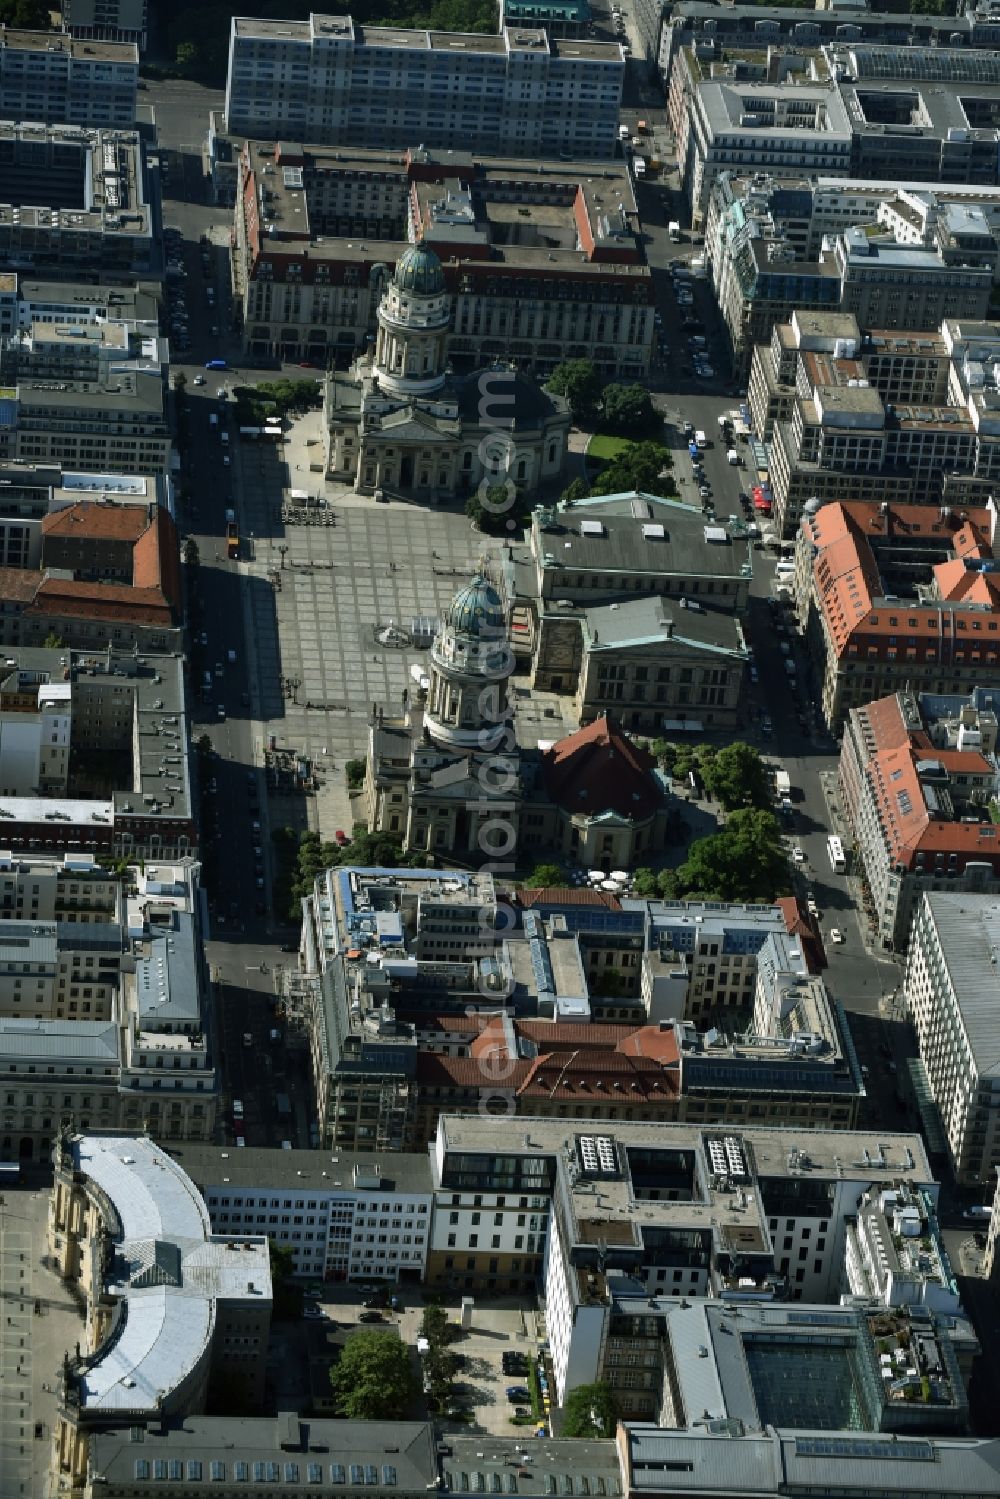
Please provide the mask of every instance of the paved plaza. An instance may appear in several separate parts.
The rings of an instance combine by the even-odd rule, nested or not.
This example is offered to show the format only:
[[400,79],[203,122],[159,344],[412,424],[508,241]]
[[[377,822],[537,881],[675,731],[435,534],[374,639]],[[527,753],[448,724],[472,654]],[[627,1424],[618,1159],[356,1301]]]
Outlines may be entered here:
[[[312,760],[322,781],[315,805],[316,822],[325,837],[351,824],[351,809],[343,772],[345,760],[365,755],[369,715],[373,704],[392,714],[401,711],[404,691],[415,692],[414,668],[425,671],[428,639],[454,594],[496,542],[476,531],[461,510],[395,502],[382,504],[325,481],[319,467],[321,420],[316,412],[299,421],[279,451],[253,444],[234,444],[233,464],[239,497],[241,533],[248,559],[240,565],[246,582],[248,649],[255,675],[254,714],[260,748],[273,735],[276,747]],[[524,740],[555,738],[577,726],[565,716],[563,700],[527,696],[526,682],[513,690]],[[303,490],[313,505],[291,505],[290,491]],[[420,644],[412,643],[414,621],[430,628]],[[392,643],[393,630],[403,631],[402,643]]]

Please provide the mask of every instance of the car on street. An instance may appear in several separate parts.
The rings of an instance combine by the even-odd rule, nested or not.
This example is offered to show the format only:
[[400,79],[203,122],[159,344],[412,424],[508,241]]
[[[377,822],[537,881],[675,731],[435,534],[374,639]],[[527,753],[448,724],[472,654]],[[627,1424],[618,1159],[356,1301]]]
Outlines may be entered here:
[[530,1392],[526,1386],[509,1386],[505,1391],[507,1399],[513,1403],[522,1404],[530,1403]]
[[843,944],[844,940],[843,933],[837,928],[831,928],[830,933],[830,940],[835,945]]
[[204,386],[206,383],[206,379],[204,375],[200,374],[194,377],[193,384],[197,387]]
[[224,704],[219,704],[217,707],[217,718],[221,720],[226,720],[226,709]]
[[231,466],[231,460],[228,454],[223,454],[223,464],[227,467]]
[[752,684],[757,684],[759,681],[759,673],[757,667],[751,664],[749,671],[750,671],[750,679]]
[[374,1310],[365,1310],[360,1313],[358,1320],[361,1323],[379,1323],[384,1320],[380,1311]]
[[801,847],[797,845],[794,845],[791,851],[792,858],[795,863],[800,864],[805,862],[805,855]]
[[202,631],[199,637],[199,642],[202,647],[207,647],[208,643],[208,637],[206,632]]
[[807,902],[807,909],[810,915],[811,915],[818,920],[820,917],[820,911],[816,900],[812,897],[808,897]]
[[279,950],[283,953],[294,953],[298,952],[298,943],[282,943]]

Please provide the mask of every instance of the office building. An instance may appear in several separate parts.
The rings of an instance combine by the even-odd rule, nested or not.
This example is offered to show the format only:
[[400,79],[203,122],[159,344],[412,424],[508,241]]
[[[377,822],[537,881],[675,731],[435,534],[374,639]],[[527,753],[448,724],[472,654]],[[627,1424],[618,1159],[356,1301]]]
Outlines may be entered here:
[[991,323],[943,321],[937,331],[873,329],[864,333],[854,315],[797,312],[754,351],[748,398],[755,427],[767,443],[757,462],[766,469],[773,493],[773,526],[780,536],[792,537],[807,500],[838,500],[848,494],[855,500],[878,500],[903,506],[941,499],[957,508],[986,504],[1000,473],[1000,362],[1000,346]]
[[[17,855],[35,850],[81,853],[117,858],[184,859],[198,847],[189,772],[182,658],[178,656],[137,656],[134,651],[116,653],[110,646],[94,652],[20,648],[12,654],[0,700],[15,757],[10,773],[22,790],[1,796],[3,843]],[[63,781],[61,745],[42,744],[44,726],[54,722],[62,739],[69,718],[69,776]],[[37,767],[52,783],[48,794],[26,784]],[[76,775],[76,763],[87,766],[86,795],[82,794]]]
[[767,1431],[779,1423],[790,1429],[809,1430],[963,1434],[967,1428],[968,1402],[958,1351],[966,1364],[978,1345],[965,1318],[939,1316],[919,1308],[887,1308],[876,1300],[838,1307],[781,1303],[762,1296],[723,1298],[648,1296],[628,1277],[610,1277],[599,1339],[589,1344],[582,1327],[572,1343],[566,1374],[566,1393],[597,1380],[610,1384],[624,1420],[657,1420],[664,1430],[699,1430],[733,1422],[735,1435]]
[[0,121],[0,256],[8,269],[69,278],[134,280],[159,274],[159,221],[148,191],[144,150],[139,134],[129,130]]
[[[828,725],[839,728],[849,709],[908,686],[939,694],[990,686],[1000,666],[996,639],[1000,616],[992,574],[994,506],[955,512],[951,508],[870,501],[822,505],[808,500],[796,549],[794,582],[795,604],[819,684],[818,705]],[[874,395],[865,390],[848,394]]]
[[165,384],[160,369],[140,367],[103,370],[95,380],[54,381],[32,378],[22,379],[6,396],[10,419],[0,435],[0,461],[55,463],[69,468],[134,474],[165,473],[169,466],[172,448]]
[[558,159],[544,162],[477,155],[467,142],[453,150],[433,150],[416,135],[400,150],[245,142],[227,137],[215,142],[215,157],[229,150],[238,164],[231,266],[244,350],[250,354],[345,366],[354,356],[369,352],[388,273],[417,240],[439,257],[453,317],[443,335],[447,360],[459,374],[500,358],[544,375],[566,356],[591,358],[606,379],[638,379],[649,369],[654,339],[653,288],[630,174],[625,163],[600,160],[574,166]]
[[[735,365],[745,375],[757,345],[768,345],[776,325],[810,312],[854,314],[862,326],[915,331],[937,329],[943,320],[985,317],[996,273],[1000,238],[1000,192],[969,190],[922,188],[906,193],[885,183],[878,190],[852,180],[842,188],[835,179],[785,180],[762,173],[751,177],[726,171],[716,176],[708,202],[704,235],[714,288]],[[934,194],[955,193],[942,202]]]
[[630,1276],[646,1295],[716,1295],[776,1290],[798,1301],[832,1300],[841,1293],[846,1222],[855,1213],[860,1192],[878,1184],[912,1183],[937,1196],[922,1143],[913,1135],[879,1139],[866,1132],[684,1124],[603,1122],[596,1133],[584,1113],[575,1120],[522,1117],[505,1134],[502,1154],[496,1154],[497,1122],[484,1115],[441,1118],[431,1151],[436,1199],[426,1281],[455,1291],[512,1290],[531,1285],[541,1272],[557,1398],[562,1398],[575,1339],[596,1348],[610,1275]]
[[76,38],[129,43],[144,52],[147,42],[147,14],[148,0],[60,0],[63,29]]
[[81,281],[38,280],[8,269],[0,273],[0,335],[6,336],[21,331],[32,331],[43,325],[72,324],[82,329],[122,323],[142,334],[157,338],[159,313],[158,286],[152,282],[102,286]]
[[994,1184],[1000,1160],[1000,1075],[995,1038],[997,990],[996,963],[1000,945],[1000,920],[997,896],[967,891],[930,890],[925,892],[915,913],[908,949],[904,991],[930,1088],[943,1122],[952,1169],[959,1184]]
[[803,15],[800,8],[733,4],[721,11],[711,0],[682,0],[671,6],[660,0],[640,0],[636,13],[647,47],[647,56],[655,58],[662,76],[667,81],[678,48],[693,45],[702,54],[724,63],[735,56],[749,68],[762,63],[769,48],[782,57],[814,55],[821,46],[855,43],[881,43],[898,49],[920,47],[996,48],[1000,42],[1000,27],[993,7],[968,5],[960,15],[934,15],[895,11],[868,11],[855,6],[832,6]]
[[58,1415],[52,1438],[52,1480],[55,1488],[81,1488],[88,1475],[89,1445],[95,1431],[127,1421],[137,1428],[201,1412],[223,1389],[230,1400],[237,1388],[251,1410],[262,1402],[272,1300],[267,1236],[218,1237],[212,1233],[208,1213],[194,1185],[165,1151],[142,1137],[61,1133],[53,1149],[55,1178],[50,1205],[47,1248],[61,1274],[83,1302],[84,1329],[75,1357],[66,1357],[58,1385]]
[[349,373],[328,375],[324,388],[325,465],[327,477],[365,494],[396,494],[438,502],[453,495],[471,495],[497,476],[497,424],[500,420],[517,439],[505,441],[501,472],[531,493],[556,481],[563,468],[571,418],[566,400],[545,391],[529,376],[493,365],[456,378],[448,371],[446,347],[452,307],[441,260],[422,242],[403,251],[378,303],[376,340],[373,349],[356,361]]
[[132,128],[136,122],[136,100],[138,80],[138,48],[127,42],[83,41],[65,33],[51,31],[39,32],[4,26],[0,30],[0,118],[93,126]]
[[186,1143],[171,1146],[171,1155],[203,1194],[215,1234],[262,1234],[292,1250],[294,1273],[317,1281],[414,1285],[423,1282],[433,1203],[430,1167],[426,1152],[397,1152],[376,1157],[338,1150],[335,1157],[313,1150],[239,1149]]
[[969,697],[937,696],[902,687],[893,694],[850,710],[845,721],[838,774],[843,810],[852,835],[868,914],[882,943],[899,951],[905,950],[915,910],[926,890],[1000,891],[1000,856],[989,808],[1000,792],[1000,767],[996,752],[996,705],[1000,699],[986,688],[973,690]]
[[90,473],[63,469],[58,465],[0,463],[0,568],[19,570],[40,570],[42,563],[42,525],[47,517],[77,505],[136,507],[144,513],[161,507],[171,517],[174,509],[174,491],[168,475],[134,475]]
[[[118,892],[118,919],[44,922],[30,916],[2,922],[4,979],[0,1007],[0,1074],[4,1103],[0,1115],[0,1146],[7,1159],[44,1160],[60,1128],[153,1131],[166,1141],[210,1139],[214,1130],[216,1044],[206,997],[207,976],[198,911],[197,865],[150,865],[128,871],[136,890],[125,902]],[[44,885],[35,862],[25,866],[5,853],[2,864],[4,891]],[[69,888],[100,887],[101,871],[92,861],[77,855],[62,873]],[[66,916],[81,914],[74,900]]]
[[307,21],[232,18],[225,110],[228,132],[252,138],[402,148],[421,142],[429,147],[557,159],[563,154],[586,160],[614,156],[625,61],[620,44],[571,39],[554,41],[542,30],[504,28],[497,36],[362,26],[347,15],[311,14]]
[[853,1297],[879,1301],[886,1308],[923,1307],[932,1312],[953,1315],[961,1310],[958,1286],[937,1221],[936,1213],[920,1190],[890,1188],[864,1193],[855,1222],[848,1227],[845,1262],[848,1287]]

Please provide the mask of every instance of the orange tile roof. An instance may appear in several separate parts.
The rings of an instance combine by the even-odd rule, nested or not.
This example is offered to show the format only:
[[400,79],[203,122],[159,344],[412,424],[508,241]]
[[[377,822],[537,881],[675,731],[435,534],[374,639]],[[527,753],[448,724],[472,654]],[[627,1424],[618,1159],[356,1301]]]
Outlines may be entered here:
[[666,1067],[675,1067],[679,1064],[680,1056],[675,1033],[672,1027],[661,1028],[657,1025],[649,1025],[636,1030],[618,1044],[617,1050],[624,1055],[649,1058]]
[[[936,652],[939,640],[951,650],[986,648],[984,640],[958,629],[970,617],[910,598],[887,602],[870,538],[936,537],[960,548],[963,558],[991,558],[989,513],[982,509],[947,515],[936,506],[882,507],[876,502],[846,501],[827,504],[803,520],[803,529],[817,547],[812,566],[815,597],[836,655],[841,659],[862,634],[868,640],[888,641],[890,634],[924,635],[921,645]],[[1000,580],[967,567],[958,556],[933,568],[941,599],[985,606],[1000,614]],[[975,620],[982,620],[982,610],[975,610]],[[997,649],[997,640],[988,643]]]
[[181,600],[178,542],[174,522],[164,509],[158,508],[155,516],[136,543],[133,552],[133,585],[137,588],[158,588],[174,609],[179,609]]
[[143,505],[98,504],[92,501],[80,501],[61,510],[51,512],[42,519],[41,528],[43,535],[95,539],[118,540],[136,543],[150,525],[147,507]]
[[158,590],[133,588],[126,584],[94,583],[46,576],[37,589],[31,602],[24,611],[26,616],[54,614],[84,618],[104,619],[166,627],[173,624],[172,611]]

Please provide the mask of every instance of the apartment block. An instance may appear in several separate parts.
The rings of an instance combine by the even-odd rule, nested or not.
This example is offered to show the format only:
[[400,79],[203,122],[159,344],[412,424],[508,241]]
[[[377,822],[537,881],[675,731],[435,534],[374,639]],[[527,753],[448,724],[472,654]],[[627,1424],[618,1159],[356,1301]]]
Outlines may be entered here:
[[161,507],[167,515],[173,516],[174,489],[166,475],[133,475],[78,472],[57,465],[0,463],[0,569],[40,570],[42,563],[42,527],[47,516],[78,505],[137,507],[143,514]]
[[853,837],[868,913],[885,945],[903,952],[921,893],[930,890],[1000,892],[1000,861],[990,807],[1000,790],[1000,764],[997,759],[994,696],[986,688],[973,690],[969,697],[942,696],[905,689],[850,711],[844,727],[839,772],[842,803]]
[[145,1425],[198,1413],[224,1389],[231,1400],[235,1389],[252,1410],[263,1400],[272,1300],[268,1242],[266,1235],[215,1236],[201,1196],[170,1155],[147,1138],[64,1132],[54,1144],[55,1179],[50,1203],[47,1248],[60,1273],[86,1305],[84,1344],[66,1358],[58,1379],[59,1414],[52,1436],[52,1482],[66,1492],[80,1492],[89,1479],[89,1448],[94,1433],[125,1418],[139,1431]]
[[654,331],[653,291],[630,174],[625,163],[594,159],[584,166],[477,155],[468,141],[452,151],[412,145],[402,151],[238,142],[240,168],[231,263],[247,353],[343,364],[367,349],[389,269],[416,239],[439,255],[453,314],[446,336],[447,357],[458,371],[503,358],[544,374],[567,356],[592,358],[606,378],[637,379],[650,369]]
[[134,43],[80,40],[63,32],[36,32],[5,26],[0,29],[0,118],[70,123],[83,126],[132,127],[136,121],[136,99],[138,80],[138,50]]
[[995,512],[991,502],[984,508],[955,512],[948,506],[895,505],[877,501],[820,505],[816,499],[807,503],[796,550],[794,582],[795,604],[819,682],[819,705],[828,724],[839,728],[849,709],[906,686],[939,694],[970,692],[977,685],[989,686],[1000,665],[996,641],[1000,620],[992,577]]
[[1000,1160],[1000,1076],[995,1047],[996,982],[995,970],[1000,944],[1000,925],[996,895],[968,892],[935,890],[925,892],[915,913],[908,949],[904,991],[930,1088],[941,1116],[955,1179],[962,1184],[994,1184]]
[[231,32],[225,108],[228,132],[249,137],[331,144],[405,148],[420,141],[431,148],[483,151],[504,156],[535,156],[558,159],[561,153],[585,160],[614,156],[625,61],[620,44],[577,39],[553,40],[544,30],[504,27],[498,35],[466,34],[359,25],[348,15],[313,14],[299,22],[233,17]]
[[141,52],[146,49],[147,41],[148,0],[61,0],[62,27],[75,38],[133,44]]
[[57,276],[61,281],[71,277],[133,280],[160,274],[159,220],[148,190],[144,149],[140,136],[134,130],[0,120],[0,255],[8,269]]
[[313,1279],[338,1282],[416,1285],[423,1281],[431,1229],[433,1199],[430,1166],[426,1153],[395,1152],[375,1158],[340,1150],[335,1157],[317,1151],[232,1149],[186,1143],[171,1147],[171,1155],[203,1194],[215,1234],[262,1234],[292,1250],[295,1274]]
[[123,900],[120,880],[90,855],[47,856],[37,853],[15,856],[10,850],[0,851],[0,915],[3,919],[77,924],[119,922],[123,919]]

